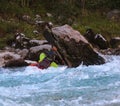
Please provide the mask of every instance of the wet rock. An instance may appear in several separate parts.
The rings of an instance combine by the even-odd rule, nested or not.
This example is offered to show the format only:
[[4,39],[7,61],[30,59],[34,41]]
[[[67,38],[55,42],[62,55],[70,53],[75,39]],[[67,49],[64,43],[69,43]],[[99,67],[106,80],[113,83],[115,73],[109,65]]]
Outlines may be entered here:
[[30,65],[26,62],[25,61],[24,59],[13,59],[5,63],[4,67],[18,67],[26,66]]
[[48,29],[47,28],[44,32],[44,35],[46,39],[50,43],[58,48],[58,51],[66,65],[68,65],[70,67],[76,67],[80,65],[82,63],[86,65],[101,64],[105,63],[105,62],[104,58],[103,58],[96,53],[88,41],[77,31],[73,29],[69,26],[68,25],[64,25],[64,26],[57,27],[50,29],[52,30]]
[[110,40],[110,44],[112,48],[118,48],[120,45],[120,37],[115,37]]
[[116,48],[112,51],[112,55],[120,55],[120,47]]
[[103,50],[98,51],[105,55],[120,55],[120,47],[116,48],[111,48],[104,50]]

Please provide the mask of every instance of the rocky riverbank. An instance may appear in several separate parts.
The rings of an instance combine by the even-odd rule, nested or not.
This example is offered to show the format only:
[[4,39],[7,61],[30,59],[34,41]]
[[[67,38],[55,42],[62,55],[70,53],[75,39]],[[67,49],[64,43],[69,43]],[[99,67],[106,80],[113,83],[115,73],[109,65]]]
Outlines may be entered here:
[[[10,44],[9,47],[7,47],[0,51],[0,66],[10,67],[15,66],[25,66],[31,64],[24,60],[38,61],[39,55],[42,52],[44,52],[44,50],[51,50],[52,46],[53,45],[57,47],[58,53],[59,54],[56,61],[61,65],[66,65],[69,67],[76,67],[80,65],[82,63],[86,65],[100,64],[104,64],[105,63],[105,59],[98,54],[97,52],[99,52],[106,55],[120,55],[120,39],[119,37],[111,39],[109,43],[102,35],[98,34],[94,34],[94,32],[90,29],[88,29],[86,33],[83,35],[79,34],[81,33],[77,31],[68,25],[61,26],[57,27],[49,27],[47,23],[46,25],[47,25],[44,30],[44,38],[45,36],[46,40],[39,40],[31,39],[27,38],[24,34],[21,33],[17,33],[15,37]],[[61,62],[61,58],[62,60],[64,62]]]

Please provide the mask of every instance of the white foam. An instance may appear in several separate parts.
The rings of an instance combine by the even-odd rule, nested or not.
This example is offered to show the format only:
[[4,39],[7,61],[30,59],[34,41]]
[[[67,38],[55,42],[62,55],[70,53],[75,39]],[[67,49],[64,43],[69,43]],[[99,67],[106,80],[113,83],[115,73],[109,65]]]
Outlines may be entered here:
[[0,105],[7,106],[33,106],[34,102],[36,106],[42,105],[40,106],[93,106],[112,106],[112,104],[120,104],[120,95],[119,97],[120,92],[119,87],[120,89],[120,76],[119,78],[120,72],[120,56],[113,56],[108,58],[106,55],[108,62],[102,65],[96,65],[86,66],[81,64],[79,67],[75,68],[68,68],[65,66],[60,66],[57,68],[50,67],[47,69],[42,70],[37,68],[37,67],[30,66],[22,68],[17,68],[12,71],[9,71],[13,69],[3,69],[5,68],[0,69],[1,70],[2,70],[0,74]]

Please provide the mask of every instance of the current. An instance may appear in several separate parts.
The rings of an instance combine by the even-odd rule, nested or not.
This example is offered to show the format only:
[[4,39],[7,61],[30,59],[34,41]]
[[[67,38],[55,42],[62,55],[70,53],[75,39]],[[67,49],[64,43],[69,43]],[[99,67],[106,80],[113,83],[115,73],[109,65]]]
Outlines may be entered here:
[[51,67],[47,69],[41,70],[36,67],[30,67],[32,66],[17,68],[0,68],[0,106],[120,106],[120,56],[105,56],[106,60],[106,63],[102,65],[97,65],[85,66],[81,64],[79,67],[75,68],[68,68],[65,66],[59,66],[59,68],[53,68]]

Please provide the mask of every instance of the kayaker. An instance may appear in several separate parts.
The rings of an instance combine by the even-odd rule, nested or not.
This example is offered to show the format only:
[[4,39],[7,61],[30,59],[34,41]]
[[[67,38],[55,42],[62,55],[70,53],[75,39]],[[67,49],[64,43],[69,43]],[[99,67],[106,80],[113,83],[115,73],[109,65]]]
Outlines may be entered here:
[[56,48],[52,48],[52,50],[47,52],[46,53],[42,52],[39,57],[39,62],[37,66],[39,67],[37,68],[44,69],[50,67],[58,67],[58,65],[55,61],[55,54],[53,50],[54,49]]

